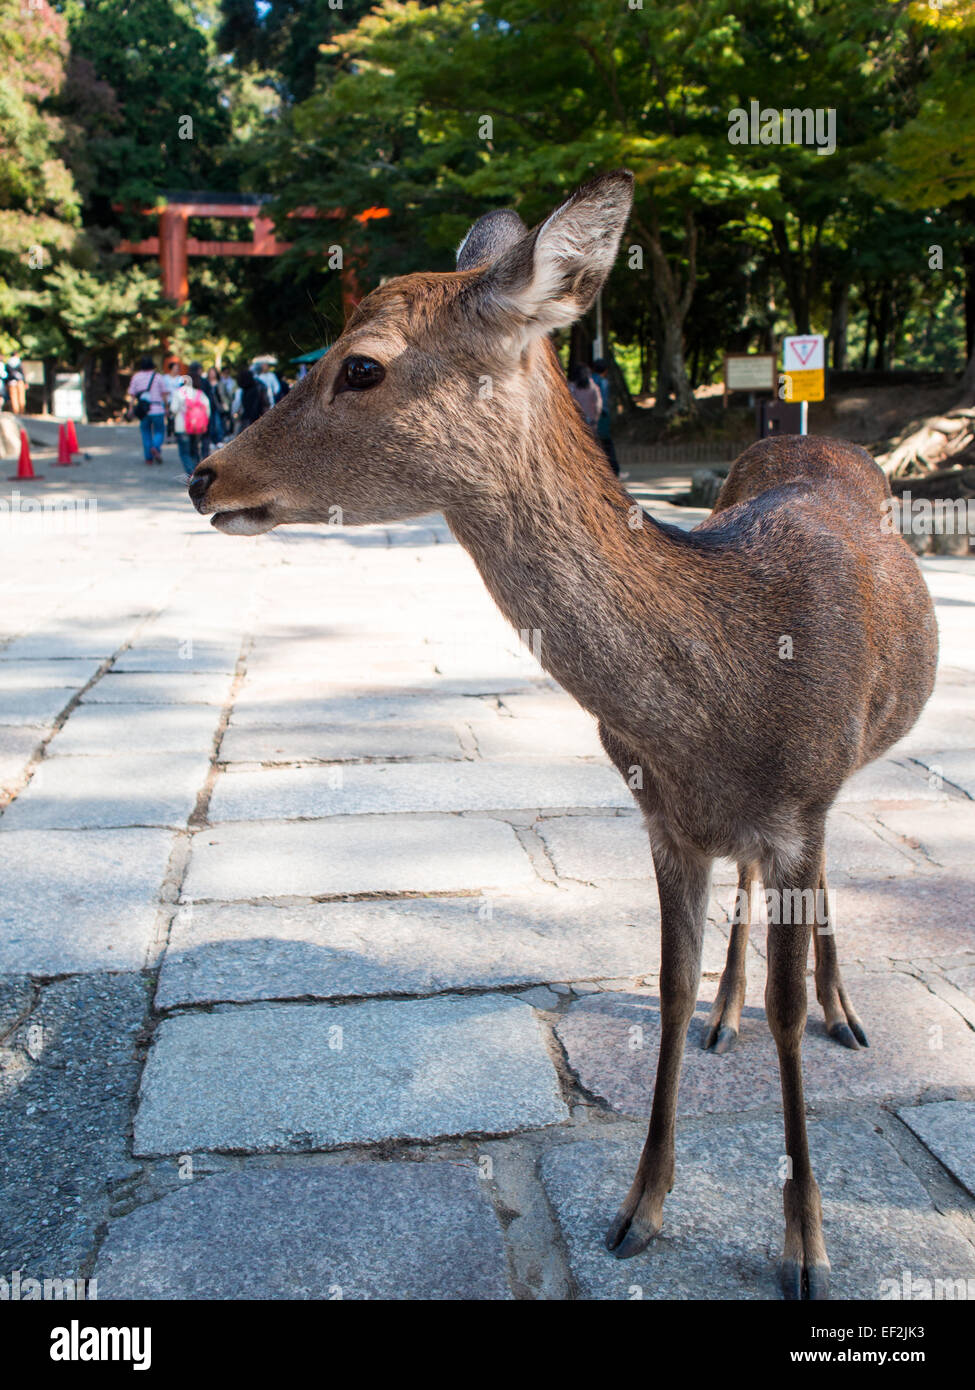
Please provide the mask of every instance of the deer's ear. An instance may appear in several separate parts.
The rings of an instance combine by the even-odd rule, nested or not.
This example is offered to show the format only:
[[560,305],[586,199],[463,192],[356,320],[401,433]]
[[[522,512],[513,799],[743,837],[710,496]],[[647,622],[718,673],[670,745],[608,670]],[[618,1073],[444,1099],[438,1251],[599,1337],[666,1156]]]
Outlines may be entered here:
[[632,203],[633,176],[628,170],[622,170],[599,177],[579,189],[544,222],[503,252],[488,269],[480,286],[494,314],[516,322],[523,333],[536,337],[572,323],[592,305],[613,264]]
[[516,244],[527,234],[527,229],[519,216],[512,209],[498,209],[485,214],[473,224],[457,249],[456,266],[458,270],[468,270],[477,266],[490,264],[497,260],[503,252]]

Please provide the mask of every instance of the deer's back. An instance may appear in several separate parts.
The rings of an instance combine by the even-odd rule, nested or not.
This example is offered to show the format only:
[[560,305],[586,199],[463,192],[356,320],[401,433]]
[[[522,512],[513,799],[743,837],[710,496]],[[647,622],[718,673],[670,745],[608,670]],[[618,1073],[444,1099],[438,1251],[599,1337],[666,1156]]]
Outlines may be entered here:
[[794,651],[796,662],[814,656],[820,671],[833,670],[819,688],[829,687],[839,714],[841,706],[862,730],[858,766],[876,757],[911,729],[933,688],[937,651],[936,623],[930,596],[913,554],[885,515],[884,502],[892,496],[885,475],[865,450],[842,441],[803,436],[761,440],[747,449],[733,464],[710,518],[692,533],[704,539],[711,534],[727,543],[730,532],[747,571],[761,574],[763,587],[778,592],[777,616],[806,648]]

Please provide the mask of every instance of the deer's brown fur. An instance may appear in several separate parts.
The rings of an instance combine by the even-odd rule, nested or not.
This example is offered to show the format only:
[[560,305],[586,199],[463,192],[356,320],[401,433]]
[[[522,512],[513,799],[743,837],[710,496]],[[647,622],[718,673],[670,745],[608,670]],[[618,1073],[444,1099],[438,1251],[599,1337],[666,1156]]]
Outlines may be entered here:
[[[463,245],[457,273],[402,276],[364,299],[331,352],[286,399],[198,469],[190,488],[197,506],[225,531],[252,534],[283,522],[336,520],[357,525],[441,510],[506,617],[518,628],[540,630],[542,663],[598,722],[606,751],[630,782],[648,828],[662,907],[661,1044],[650,1130],[636,1179],[607,1237],[618,1256],[636,1254],[661,1227],[663,1196],[672,1184],[677,1085],[686,1031],[696,998],[711,865],[717,855],[737,860],[743,890],[759,878],[778,892],[825,889],[824,822],[846,778],[908,731],[933,688],[937,634],[930,599],[909,549],[881,520],[887,481],[864,450],[836,440],[784,437],[753,444],[734,464],[711,516],[691,533],[646,518],[612,475],[570,397],[546,332],[585,311],[611,265],[630,204],[630,176],[615,174],[593,181],[531,233],[509,212],[479,222]],[[783,1283],[787,1296],[825,1296],[828,1272],[818,1195],[806,1144],[800,1053],[806,1010],[805,973],[812,919],[804,910],[799,920],[769,925],[767,1010],[780,1058],[787,1147],[793,1171],[785,1186],[786,1237]],[[749,912],[740,909],[707,1040],[719,1051],[735,1040],[742,1001]],[[816,988],[833,1035],[850,1046],[867,1042],[840,979],[833,938],[817,935]],[[385,367],[383,383],[366,391],[338,391],[344,361],[371,357]]]

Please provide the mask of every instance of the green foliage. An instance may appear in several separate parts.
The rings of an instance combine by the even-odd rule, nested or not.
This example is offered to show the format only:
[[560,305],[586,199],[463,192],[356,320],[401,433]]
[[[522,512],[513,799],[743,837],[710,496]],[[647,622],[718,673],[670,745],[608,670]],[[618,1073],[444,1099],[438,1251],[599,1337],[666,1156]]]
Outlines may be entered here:
[[178,323],[178,311],[162,299],[157,275],[150,268],[134,267],[113,272],[84,270],[64,261],[45,277],[47,296],[45,327],[50,339],[45,352],[72,360],[84,354],[109,349],[117,350],[122,360],[129,360],[158,342],[163,335],[171,332]]
[[67,52],[64,21],[44,2],[24,13],[20,0],[0,0],[0,65],[5,76],[0,86],[0,328],[10,346],[23,341],[25,322],[34,307],[44,305],[41,277],[56,253],[72,250],[78,240],[79,199],[71,174],[59,153],[66,134],[63,123],[48,111],[46,103],[61,85]]
[[[337,244],[362,287],[411,269],[452,268],[454,249],[472,220],[492,206],[516,206],[529,226],[593,173],[625,164],[636,174],[634,217],[602,303],[634,390],[651,361],[676,410],[692,405],[688,383],[716,375],[723,349],[763,348],[781,331],[838,328],[848,304],[850,352],[856,360],[956,363],[975,314],[975,0],[727,0],[604,0],[343,0],[62,0],[0,0],[0,57],[9,80],[0,92],[0,329],[50,353],[141,351],[166,332],[179,350],[293,356],[336,335],[342,323],[340,274],[326,260]],[[191,312],[185,325],[159,300],[155,264],[114,255],[119,239],[156,231],[139,213],[173,190],[254,191],[274,194],[278,230],[295,248],[279,261],[238,258],[190,261]],[[835,111],[836,150],[729,141],[729,115],[754,100],[763,108]],[[235,236],[231,223],[215,223],[192,234],[223,241]],[[357,214],[377,206],[391,215],[362,223]],[[941,246],[942,271],[928,267],[930,247]],[[311,205],[319,218],[288,218],[288,212]],[[567,351],[586,351],[584,328]]]

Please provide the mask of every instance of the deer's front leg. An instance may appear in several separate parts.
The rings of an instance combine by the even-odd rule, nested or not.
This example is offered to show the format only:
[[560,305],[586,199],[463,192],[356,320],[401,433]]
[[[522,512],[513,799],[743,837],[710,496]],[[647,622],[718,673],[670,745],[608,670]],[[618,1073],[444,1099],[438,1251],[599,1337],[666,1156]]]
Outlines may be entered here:
[[[768,931],[768,976],[766,990],[766,1011],[778,1052],[783,1103],[788,1174],[783,1191],[786,1231],[780,1278],[785,1299],[828,1299],[830,1266],[823,1237],[820,1193],[811,1168],[806,1127],[801,1060],[801,1044],[806,1018],[806,971],[810,931],[815,928],[814,891],[821,879],[822,841],[808,852],[800,869],[775,881],[779,902],[799,902],[798,915],[805,920],[770,920]],[[790,895],[788,889],[800,890]]]
[[700,977],[703,936],[709,889],[711,862],[708,858],[686,856],[672,848],[654,848],[654,857],[661,910],[661,1038],[649,1131],[634,1181],[607,1234],[606,1245],[620,1259],[640,1253],[661,1228],[663,1202],[674,1181],[674,1146],[679,1076],[688,1025],[695,1006]]

